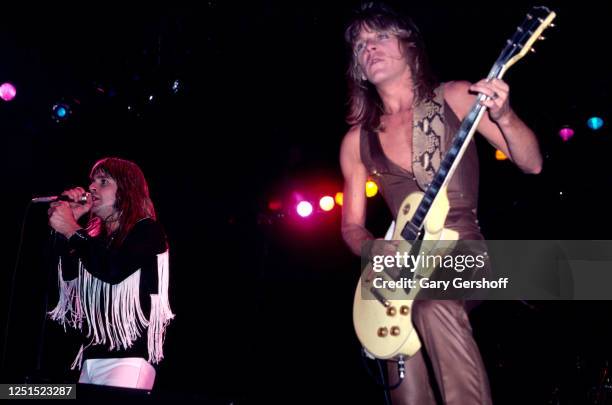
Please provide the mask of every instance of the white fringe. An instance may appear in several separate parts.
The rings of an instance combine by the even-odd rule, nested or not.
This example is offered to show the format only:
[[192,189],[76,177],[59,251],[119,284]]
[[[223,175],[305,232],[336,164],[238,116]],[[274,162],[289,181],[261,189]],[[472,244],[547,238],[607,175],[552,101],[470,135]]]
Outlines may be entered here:
[[[163,359],[163,344],[166,326],[174,316],[170,308],[168,297],[169,271],[168,251],[157,255],[158,294],[151,294],[151,310],[149,320],[145,317],[140,304],[140,269],[119,284],[112,285],[102,281],[91,275],[79,261],[78,278],[66,282],[62,278],[62,266],[61,257],[58,266],[58,274],[60,294],[58,304],[49,314],[52,319],[62,324],[66,329],[66,324],[81,331],[84,318],[87,326],[86,338],[92,337],[90,345],[109,344],[109,350],[127,349],[132,346],[135,340],[140,337],[143,330],[148,327],[148,362],[157,363]],[[82,345],[72,366],[82,362],[83,345]]]
[[52,320],[59,322],[64,328],[66,331],[66,324],[74,328],[81,329],[83,316],[78,278],[68,281],[64,281],[62,277],[62,262],[60,257],[58,264],[58,282],[60,291],[58,304],[49,314]]
[[151,294],[151,309],[149,321],[148,338],[148,346],[149,362],[155,364],[159,363],[164,357],[163,352],[163,344],[165,337],[165,330],[170,321],[175,317],[171,310],[168,299],[169,277],[169,262],[168,251],[157,256],[158,262],[158,294]]
[[84,346],[82,345],[81,345],[78,353],[75,359],[71,365],[71,368],[69,369],[73,370],[78,367],[79,371],[80,370],[82,366],[83,354],[84,350]]

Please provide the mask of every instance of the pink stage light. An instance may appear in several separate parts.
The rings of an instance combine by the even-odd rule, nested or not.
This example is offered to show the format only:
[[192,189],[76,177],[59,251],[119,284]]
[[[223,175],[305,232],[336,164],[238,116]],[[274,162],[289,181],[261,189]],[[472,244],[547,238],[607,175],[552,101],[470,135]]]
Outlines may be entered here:
[[574,131],[572,128],[568,127],[564,127],[559,131],[559,135],[565,143],[567,141],[574,136]]
[[298,215],[299,215],[304,218],[308,217],[312,214],[313,210],[312,204],[306,201],[301,201],[297,206],[296,210],[297,210]]
[[5,101],[11,101],[16,95],[16,88],[11,83],[7,82],[0,85],[0,98],[1,98]]

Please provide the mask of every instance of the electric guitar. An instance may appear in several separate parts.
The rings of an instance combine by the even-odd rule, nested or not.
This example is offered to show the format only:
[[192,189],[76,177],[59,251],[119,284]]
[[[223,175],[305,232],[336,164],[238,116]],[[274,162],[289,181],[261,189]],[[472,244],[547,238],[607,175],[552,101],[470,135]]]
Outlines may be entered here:
[[[481,93],[455,135],[451,145],[426,191],[413,193],[407,196],[400,206],[395,226],[391,228],[386,238],[398,241],[397,251],[401,255],[415,251],[422,253],[421,246],[427,245],[427,254],[444,254],[452,251],[455,242],[458,238],[457,232],[443,227],[450,208],[447,193],[447,186],[471,139],[486,109],[481,103],[487,97]],[[370,357],[382,359],[398,359],[402,364],[404,357],[412,357],[422,345],[411,321],[411,309],[413,301],[419,291],[418,282],[414,288],[380,288],[380,280],[376,288],[374,281],[377,277],[393,281],[394,277],[384,273],[378,273],[373,277],[366,278],[365,274],[372,274],[372,263],[368,263],[357,286],[354,298],[353,311],[354,328],[362,346]],[[533,7],[504,48],[487,76],[488,80],[495,78],[501,79],[507,70],[530,51],[536,40],[542,39],[541,34],[552,22],[556,14],[545,7]],[[413,280],[431,276],[435,268],[420,266],[411,272]]]

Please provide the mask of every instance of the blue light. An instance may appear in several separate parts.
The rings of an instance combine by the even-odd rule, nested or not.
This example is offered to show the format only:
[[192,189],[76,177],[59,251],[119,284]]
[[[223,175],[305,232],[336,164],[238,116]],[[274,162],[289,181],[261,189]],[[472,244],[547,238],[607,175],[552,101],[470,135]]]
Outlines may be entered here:
[[67,112],[65,108],[63,107],[59,107],[56,111],[57,116],[60,118],[64,118],[67,114]]
[[603,119],[595,116],[588,119],[587,122],[588,127],[593,130],[599,130],[603,125]]
[[64,102],[60,102],[60,103],[55,104],[52,109],[52,117],[57,123],[62,122],[68,119],[72,113],[70,105]]

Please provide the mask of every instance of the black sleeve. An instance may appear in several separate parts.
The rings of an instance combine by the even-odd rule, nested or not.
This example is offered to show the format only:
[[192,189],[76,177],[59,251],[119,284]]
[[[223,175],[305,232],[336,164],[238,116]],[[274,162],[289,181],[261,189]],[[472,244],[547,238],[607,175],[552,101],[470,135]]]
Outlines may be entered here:
[[50,251],[53,262],[53,266],[57,266],[60,260],[62,264],[62,279],[65,281],[69,281],[78,277],[78,261],[71,250],[67,239],[61,233],[53,232],[49,240]]
[[87,271],[95,277],[110,284],[118,284],[139,269],[143,268],[155,256],[167,250],[167,246],[165,234],[160,224],[150,219],[138,221],[119,248],[108,248],[105,242],[98,238],[89,237],[85,230],[80,230],[69,239],[69,244],[76,256],[80,258]]
[[59,258],[62,260],[62,281],[69,281],[74,279],[78,277],[78,261],[76,257],[72,255],[64,255]]

